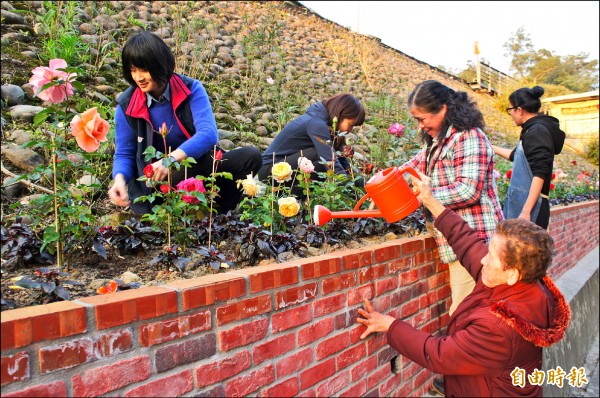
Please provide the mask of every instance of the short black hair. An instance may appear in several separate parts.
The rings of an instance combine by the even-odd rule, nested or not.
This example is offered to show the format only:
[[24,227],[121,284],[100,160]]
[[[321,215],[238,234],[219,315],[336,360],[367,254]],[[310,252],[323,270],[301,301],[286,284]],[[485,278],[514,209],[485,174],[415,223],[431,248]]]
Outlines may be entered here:
[[129,37],[122,50],[122,65],[123,77],[128,81],[130,85],[135,87],[136,83],[131,75],[131,67],[137,67],[148,71],[151,75],[153,80],[160,84],[167,84],[174,72],[175,66],[175,58],[171,50],[159,36],[153,33],[146,31],[142,31],[133,34]]

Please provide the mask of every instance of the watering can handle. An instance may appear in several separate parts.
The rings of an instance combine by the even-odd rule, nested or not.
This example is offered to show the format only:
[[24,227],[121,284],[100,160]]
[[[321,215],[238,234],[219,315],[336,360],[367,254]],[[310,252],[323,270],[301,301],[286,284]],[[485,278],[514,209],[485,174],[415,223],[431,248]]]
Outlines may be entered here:
[[359,209],[363,202],[369,197],[370,197],[370,194],[367,193],[358,201],[353,209],[353,211],[359,211]]
[[[414,168],[408,166],[399,170],[400,173],[403,174],[406,172],[408,172],[415,177],[420,180],[421,180],[420,176],[418,174],[414,169]],[[417,190],[415,191],[414,192],[415,196],[417,196],[421,193]]]

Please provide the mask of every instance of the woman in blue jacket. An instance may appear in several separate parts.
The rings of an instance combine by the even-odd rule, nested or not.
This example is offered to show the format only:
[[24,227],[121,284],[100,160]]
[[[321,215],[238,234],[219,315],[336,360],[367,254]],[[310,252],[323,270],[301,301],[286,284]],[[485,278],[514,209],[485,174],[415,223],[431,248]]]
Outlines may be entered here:
[[[119,206],[129,206],[138,214],[149,213],[151,208],[147,202],[133,203],[136,198],[149,193],[149,189],[144,182],[136,180],[144,174],[144,168],[151,164],[153,181],[162,181],[167,178],[168,170],[160,159],[148,164],[144,159],[144,151],[149,145],[164,153],[169,153],[173,161],[180,162],[188,157],[194,158],[197,163],[187,170],[187,176],[192,177],[197,175],[208,176],[212,173],[213,149],[218,140],[217,127],[209,98],[202,84],[194,79],[174,73],[175,63],[174,55],[164,41],[153,33],[143,31],[130,36],[122,50],[123,77],[132,85],[117,100],[117,106],[115,115],[116,149],[113,165],[113,185],[108,192],[110,199]],[[218,212],[226,212],[235,208],[241,198],[242,192],[236,185],[236,180],[246,178],[247,174],[257,173],[261,165],[260,151],[256,147],[247,146],[222,153],[217,172],[231,172],[233,179],[218,177],[215,182],[219,189],[219,195],[215,200]],[[173,187],[185,178],[184,168],[172,173]],[[166,136],[166,149],[159,131],[164,122],[169,132]]]

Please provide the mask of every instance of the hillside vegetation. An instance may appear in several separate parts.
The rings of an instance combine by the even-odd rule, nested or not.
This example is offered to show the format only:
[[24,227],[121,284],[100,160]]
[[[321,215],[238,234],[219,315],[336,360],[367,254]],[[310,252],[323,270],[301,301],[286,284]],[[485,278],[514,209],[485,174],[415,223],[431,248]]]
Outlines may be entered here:
[[[404,164],[421,146],[405,100],[417,83],[433,78],[459,91],[466,91],[479,105],[487,123],[486,134],[494,144],[515,145],[519,130],[504,110],[506,104],[496,97],[471,91],[460,79],[388,46],[316,16],[296,2],[126,1],[2,1],[2,226],[2,310],[65,299],[90,295],[134,287],[114,280],[131,280],[133,270],[136,286],[161,284],[179,277],[192,278],[208,273],[224,272],[231,266],[249,266],[330,252],[340,248],[419,234],[426,229],[420,210],[391,225],[377,217],[329,223],[322,228],[313,222],[312,211],[317,204],[340,210],[353,208],[365,191],[346,177],[329,175],[323,184],[304,179],[311,198],[299,204],[294,198],[280,198],[286,190],[273,186],[260,197],[245,198],[233,214],[212,214],[213,175],[203,180],[209,189],[205,195],[194,192],[200,203],[187,202],[179,191],[152,191],[166,200],[141,218],[113,205],[107,198],[113,160],[115,98],[129,86],[121,76],[120,49],[130,33],[144,28],[163,37],[177,57],[176,71],[201,80],[209,94],[219,130],[219,145],[224,149],[253,144],[264,150],[284,125],[314,103],[341,92],[352,92],[366,106],[366,124],[346,136],[356,173],[368,177],[387,166]],[[51,59],[65,59],[69,73],[77,73],[73,94],[54,103],[45,103],[38,97],[48,86],[35,93],[29,82],[34,68],[48,67]],[[554,191],[568,197],[597,190],[597,170],[568,150],[556,158],[563,174]],[[71,122],[95,109],[109,124],[107,140],[88,150],[76,142]],[[498,160],[496,177],[499,193],[506,194],[509,164]],[[50,264],[71,271],[68,281],[53,268],[27,268]],[[20,287],[37,291],[36,295],[10,286],[13,277],[20,278],[28,273],[32,279],[17,279]],[[402,136],[392,135],[388,128],[395,123],[404,125]],[[290,204],[286,212],[275,211],[279,198]],[[55,290],[48,291],[40,281],[51,281]],[[81,280],[82,285],[73,285],[70,279]],[[347,178],[339,185],[336,177]],[[572,180],[578,183],[573,192]]]
[[[381,146],[389,125],[398,122],[414,129],[414,124],[406,108],[406,97],[418,82],[428,79],[436,79],[456,90],[466,91],[478,103],[487,124],[486,133],[492,142],[502,145],[515,144],[519,130],[503,110],[506,105],[496,97],[474,92],[460,79],[384,45],[378,39],[358,34],[313,14],[297,2],[127,1],[30,1],[3,1],[2,6],[2,120],[3,166],[17,175],[45,161],[42,156],[14,154],[16,150],[10,143],[21,144],[40,134],[40,128],[31,124],[33,115],[46,105],[35,97],[28,82],[33,68],[47,65],[50,58],[64,58],[70,66],[82,68],[78,78],[85,88],[76,93],[77,100],[91,107],[95,106],[111,122],[116,98],[128,85],[121,76],[120,48],[133,30],[146,29],[161,35],[177,55],[177,71],[194,77],[203,82],[210,96],[219,128],[221,147],[228,148],[240,145],[255,145],[263,150],[283,126],[313,103],[340,92],[351,92],[362,101],[367,110],[367,122],[354,138],[356,152],[365,159],[379,157],[377,166],[384,167],[384,157],[407,157],[403,152],[372,153],[373,149]],[[110,153],[114,148],[109,140],[106,162],[100,166],[102,186],[106,187],[110,181]],[[576,158],[581,165],[585,160],[567,150],[556,160],[566,171]],[[24,95],[9,96],[7,87],[22,89]]]

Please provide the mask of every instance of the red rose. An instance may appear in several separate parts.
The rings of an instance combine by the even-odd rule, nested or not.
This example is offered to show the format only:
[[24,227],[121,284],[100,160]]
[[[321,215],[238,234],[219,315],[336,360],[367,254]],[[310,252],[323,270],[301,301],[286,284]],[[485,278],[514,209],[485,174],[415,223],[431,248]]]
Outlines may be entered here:
[[552,182],[550,185],[550,190],[554,190],[555,188],[555,186]]
[[512,175],[512,170],[508,170],[506,174],[506,178],[509,179],[511,179]]
[[343,153],[344,157],[351,158],[353,157],[354,153],[354,151],[351,146],[347,145],[343,147]]
[[573,165],[577,165],[577,161],[575,160],[573,160],[572,163]]
[[167,184],[163,184],[161,185],[160,186],[160,190],[163,194],[167,194],[168,192],[172,190],[172,188]]
[[552,173],[551,180],[554,180],[556,178],[556,174],[554,173]]
[[373,164],[369,163],[365,163],[361,168],[362,173],[367,174],[371,174],[373,170],[374,166]]
[[154,170],[152,164],[148,164],[143,170],[144,174],[147,178],[152,178],[154,174]]
[[214,159],[217,161],[218,161],[222,160],[223,154],[224,153],[220,150],[217,150],[215,153]]

